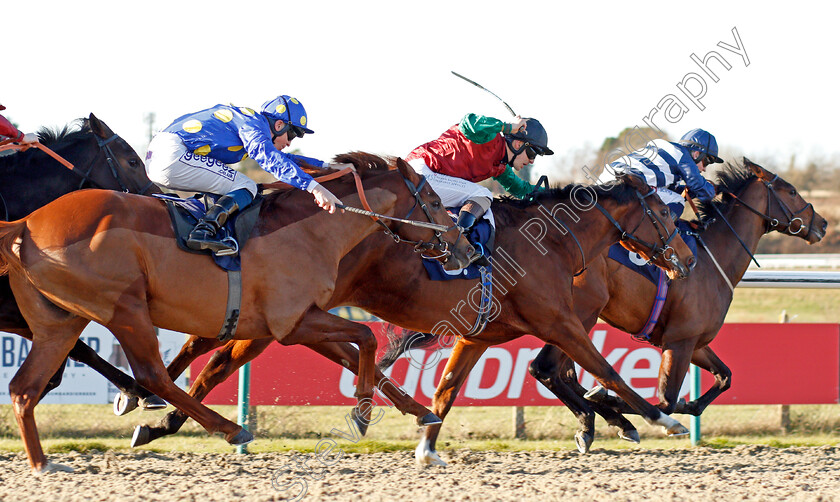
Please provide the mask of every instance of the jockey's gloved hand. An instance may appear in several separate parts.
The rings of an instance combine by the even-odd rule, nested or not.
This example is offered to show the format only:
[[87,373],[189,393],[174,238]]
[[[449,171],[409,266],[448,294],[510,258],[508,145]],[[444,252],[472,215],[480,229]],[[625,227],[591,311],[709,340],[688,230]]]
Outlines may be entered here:
[[21,140],[20,143],[34,143],[39,141],[39,140],[38,136],[34,133],[26,133]]
[[313,194],[316,203],[322,208],[326,210],[331,214],[335,213],[337,209],[336,204],[341,204],[340,200],[328,190],[316,182],[309,187],[308,191]]

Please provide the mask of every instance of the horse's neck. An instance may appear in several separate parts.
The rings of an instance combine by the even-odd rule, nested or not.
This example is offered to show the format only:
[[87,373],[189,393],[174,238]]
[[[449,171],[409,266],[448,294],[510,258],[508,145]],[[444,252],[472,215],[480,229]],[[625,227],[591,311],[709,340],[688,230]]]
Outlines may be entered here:
[[[764,234],[765,220],[742,205],[734,202],[724,216],[737,233],[737,237],[719,217],[701,236],[730,281],[734,285],[740,281],[748,268],[751,260],[750,256],[738,240],[740,238],[753,255],[756,250],[760,239]],[[767,203],[766,194],[762,194],[761,184],[756,184],[744,191],[742,198],[746,203],[760,211],[764,211]]]
[[[364,239],[382,227],[371,218],[366,216],[350,213],[346,213],[337,218],[332,215],[324,215],[316,214],[316,216],[328,216],[321,218],[323,222],[318,228],[321,238],[328,238],[332,240],[341,239],[338,246],[339,257],[346,255]],[[373,212],[388,215],[393,211],[397,201],[397,196],[385,189],[379,188],[369,188],[365,190],[366,198]],[[353,194],[342,197],[342,202],[348,206],[360,208],[362,205],[358,194]]]
[[[82,179],[70,172],[70,170],[42,152],[31,151],[23,154],[17,154],[7,161],[2,172],[3,182],[0,190],[5,208],[0,207],[0,218],[4,217],[7,210],[10,219],[15,220],[23,217],[54,200],[62,196],[78,189]],[[23,155],[31,155],[28,161],[13,158]]]

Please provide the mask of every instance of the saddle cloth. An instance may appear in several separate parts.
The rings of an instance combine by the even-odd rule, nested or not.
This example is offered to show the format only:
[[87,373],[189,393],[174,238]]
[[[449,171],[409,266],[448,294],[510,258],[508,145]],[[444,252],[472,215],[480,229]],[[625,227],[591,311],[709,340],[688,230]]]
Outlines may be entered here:
[[[423,264],[430,279],[434,281],[445,281],[459,279],[478,279],[482,276],[478,265],[473,264],[463,269],[455,271],[445,271],[442,263],[435,260],[423,259]],[[489,222],[484,219],[480,219],[473,227],[467,237],[471,244],[477,247],[481,245],[489,256],[493,250],[488,248],[488,241],[490,240],[493,229]],[[458,219],[453,215],[453,222]]]
[[[214,204],[218,196],[207,194],[203,197],[197,196],[186,200],[170,194],[156,194],[155,196],[165,201],[172,222],[177,244],[180,249],[192,253],[210,255],[219,267],[227,271],[241,271],[241,265],[240,254],[225,256],[216,256],[209,250],[194,250],[187,247],[186,242],[187,237],[199,220],[206,212],[206,204]],[[259,194],[250,205],[243,210],[236,213],[227,221],[219,233],[220,238],[233,237],[238,241],[240,252],[248,239],[257,219],[263,198]]]

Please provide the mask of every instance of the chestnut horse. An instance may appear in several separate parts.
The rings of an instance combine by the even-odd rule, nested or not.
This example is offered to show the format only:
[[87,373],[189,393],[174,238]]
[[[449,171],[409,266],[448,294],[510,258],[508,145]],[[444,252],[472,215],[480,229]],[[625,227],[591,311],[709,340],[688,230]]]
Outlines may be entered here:
[[[143,162],[129,144],[91,113],[88,119],[83,118],[58,130],[41,129],[38,134],[39,142],[48,147],[73,164],[75,169],[71,170],[37,149],[0,157],[0,219],[6,221],[17,220],[63,195],[84,188],[98,188],[142,194],[160,193],[160,189],[148,179]],[[147,409],[164,407],[166,403],[136,384],[135,380],[108,363],[82,341],[78,340],[69,357],[86,364],[102,374],[122,390],[137,396],[142,406]],[[32,332],[19,310],[7,277],[3,276],[0,280],[0,331],[15,333],[32,341]],[[64,363],[44,389],[44,394],[59,385],[63,372]]]
[[[10,384],[10,395],[29,461],[34,472],[67,469],[47,461],[40,446],[33,411],[50,375],[57,369],[90,319],[108,328],[121,344],[138,382],[197,420],[209,433],[221,432],[230,444],[243,444],[254,438],[249,432],[199,403],[171,382],[160,359],[154,326],[215,338],[222,323],[227,294],[227,274],[205,257],[185,252],[175,246],[169,215],[163,203],[152,198],[90,189],[66,195],[16,222],[0,224],[0,273],[9,273],[12,290],[33,333],[32,349]],[[323,308],[332,295],[340,259],[365,237],[382,228],[399,238],[417,242],[417,248],[434,247],[448,268],[460,268],[468,263],[471,246],[458,232],[436,195],[403,160],[397,159],[397,170],[363,169],[367,200],[372,211],[386,216],[413,214],[415,218],[432,219],[438,230],[369,218],[349,213],[332,215],[312,204],[311,195],[300,190],[283,190],[266,197],[260,218],[242,255],[242,299],[237,338],[247,339],[271,336],[285,344],[348,341],[360,347],[357,420],[368,420],[373,389],[376,341],[369,328],[327,313]],[[358,206],[362,199],[352,182],[338,180],[324,183],[350,206]],[[407,398],[410,406],[400,410],[417,416],[422,424],[439,420],[424,407]]]
[[[722,200],[699,205],[700,215],[713,220],[700,234],[708,249],[698,246],[699,257],[696,269],[689,279],[672,283],[659,319],[647,342],[663,350],[659,374],[659,408],[665,413],[679,412],[699,416],[709,404],[731,386],[731,372],[709,346],[722,326],[734,294],[727,284],[736,285],[743,276],[762,236],[772,231],[801,238],[812,244],[820,241],[825,234],[827,223],[789,182],[744,158],[744,167],[728,165],[718,173],[718,192],[723,194]],[[602,255],[575,282],[576,313],[586,329],[591,329],[599,316],[609,324],[628,333],[640,333],[648,320],[656,294],[656,286],[640,275]],[[560,398],[579,419],[581,426],[575,436],[579,450],[584,454],[593,442],[594,409],[621,431],[620,437],[638,442],[638,434],[630,423],[612,410],[634,413],[632,408],[598,389],[589,396],[601,403],[583,400],[586,390],[579,385],[573,362],[553,345],[546,345],[529,367],[531,374]],[[700,398],[688,403],[678,402],[679,392],[690,362],[711,373],[716,381]],[[722,214],[749,250],[748,254],[718,214]],[[713,261],[717,261],[726,278],[721,275]]]
[[[675,229],[666,208],[657,197],[639,198],[639,193],[652,194],[648,186],[634,177],[629,177],[613,188],[575,186],[539,192],[533,201],[494,200],[493,211],[498,224],[494,265],[494,316],[483,332],[465,339],[466,343],[484,348],[528,334],[536,336],[567,351],[602,382],[636,404],[651,421],[663,425],[672,432],[681,432],[685,429],[634,393],[595,349],[573,312],[571,296],[573,275],[591,258],[624,236],[626,244],[646,256],[657,254],[657,262],[667,268],[673,277],[686,275],[694,257],[684,243],[676,239],[671,241],[676,259],[669,261],[652,248],[660,248],[673,237]],[[410,329],[441,332],[457,336],[459,330],[466,331],[478,315],[465,306],[473,304],[478,281],[463,280],[443,282],[430,281],[420,260],[412,260],[408,251],[394,246],[383,246],[381,237],[373,236],[342,260],[336,291],[327,306],[351,305],[359,307],[381,318]],[[254,358],[271,343],[271,339],[230,342],[215,354],[193,384],[190,393],[200,399],[243,364]],[[450,386],[451,376],[469,373],[477,358],[463,359],[456,351],[450,359],[435,397],[433,410],[445,414],[459,388]],[[218,346],[217,341],[193,337],[169,366],[170,375],[179,375],[196,356]],[[553,230],[554,217],[563,208],[571,208],[576,192],[593,193],[591,201],[580,214],[568,212],[565,216],[567,233]],[[150,440],[177,431],[187,417],[175,410],[149,432]],[[434,439],[438,426],[426,428],[427,439],[420,446],[423,460],[435,458]],[[351,353],[331,353],[312,347],[332,359],[343,361],[354,372],[357,356]],[[362,259],[369,252],[391,257],[390,261]],[[607,216],[594,209],[596,200],[605,210]],[[386,378],[377,371],[377,381]],[[393,400],[392,394],[383,389],[387,397]]]

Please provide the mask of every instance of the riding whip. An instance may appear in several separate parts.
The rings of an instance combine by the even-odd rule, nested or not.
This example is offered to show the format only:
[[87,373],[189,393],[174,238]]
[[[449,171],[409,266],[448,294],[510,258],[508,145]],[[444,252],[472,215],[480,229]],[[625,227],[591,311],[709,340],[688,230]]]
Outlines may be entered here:
[[509,105],[497,95],[488,89],[474,81],[454,71],[451,71],[452,74],[460,78],[489,93],[501,101],[507,109],[511,114],[513,117],[518,116]]

